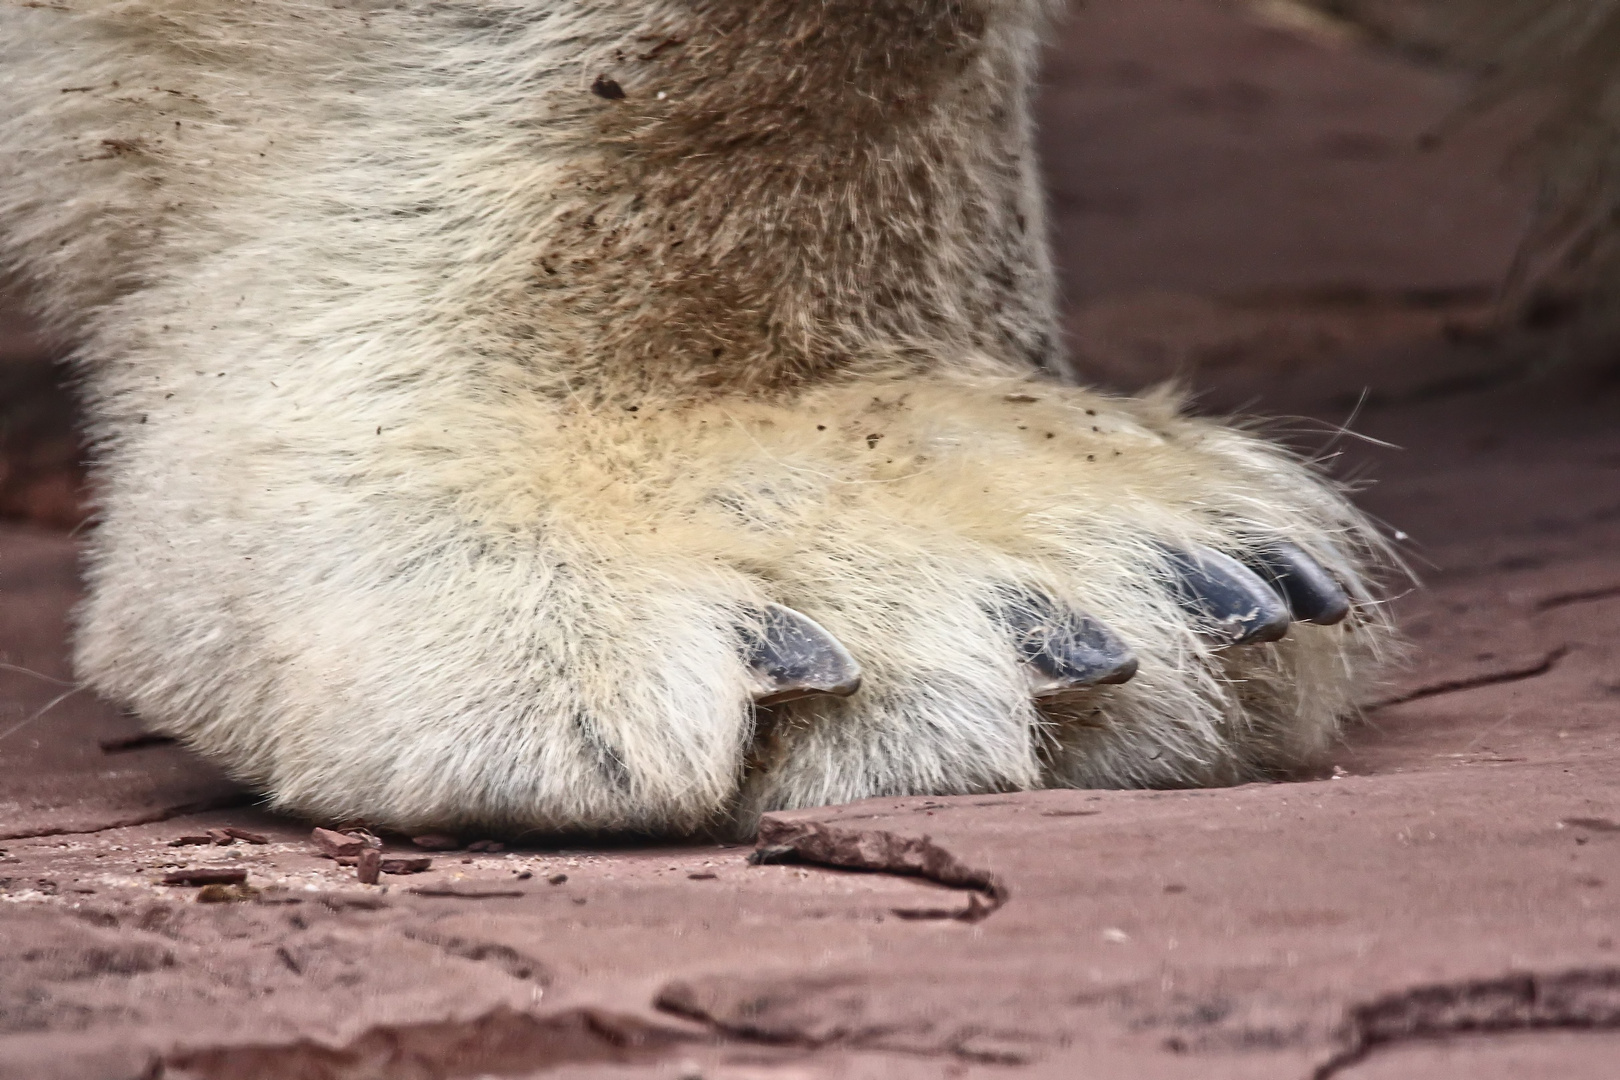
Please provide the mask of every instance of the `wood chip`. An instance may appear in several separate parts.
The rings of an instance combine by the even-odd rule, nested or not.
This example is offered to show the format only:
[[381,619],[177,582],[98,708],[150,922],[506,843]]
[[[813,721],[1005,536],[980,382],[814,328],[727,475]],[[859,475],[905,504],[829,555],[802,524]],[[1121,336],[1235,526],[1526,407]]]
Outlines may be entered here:
[[162,880],[165,885],[180,885],[197,886],[213,884],[240,884],[246,881],[247,870],[239,868],[192,868],[170,872]]
[[691,880],[714,880],[719,877],[716,873],[709,871],[692,872],[686,876]]
[[505,850],[505,846],[503,842],[492,840],[480,840],[470,843],[467,847],[468,852],[501,852]]
[[207,832],[211,843],[218,846],[229,846],[235,844],[235,838],[227,831],[223,829],[209,829]]
[[550,875],[547,879],[548,883],[554,886],[563,884],[568,881],[568,875],[561,873],[557,873]]
[[359,853],[356,859],[357,878],[361,884],[377,884],[382,862],[380,852],[374,848],[367,847]]
[[431,868],[432,860],[429,856],[394,856],[381,859],[380,868],[382,873],[397,875],[406,875],[424,872]]
[[265,845],[270,842],[269,837],[265,835],[234,827],[227,826],[222,831],[237,840],[254,845]]
[[184,835],[168,841],[168,847],[210,845],[213,841],[209,835]]
[[356,856],[368,846],[363,838],[317,827],[311,832],[311,841],[325,854],[335,858],[345,856]]

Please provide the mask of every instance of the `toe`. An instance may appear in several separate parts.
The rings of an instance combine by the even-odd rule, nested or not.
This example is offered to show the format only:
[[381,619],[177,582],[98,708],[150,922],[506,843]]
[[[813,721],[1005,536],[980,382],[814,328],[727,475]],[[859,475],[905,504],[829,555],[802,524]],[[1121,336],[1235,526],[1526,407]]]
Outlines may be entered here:
[[1212,549],[1200,546],[1187,550],[1172,550],[1167,553],[1173,575],[1171,587],[1181,607],[1198,617],[1200,630],[1228,645],[1275,641],[1286,635],[1291,616],[1287,604],[1262,578],[1235,559]]
[[781,605],[766,604],[760,613],[758,627],[750,631],[746,657],[753,683],[752,687],[755,703],[771,705],[822,694],[849,696],[859,689],[862,677],[859,665],[839,641],[821,625],[799,612]]
[[1294,619],[1320,625],[1333,625],[1342,621],[1350,611],[1350,601],[1345,591],[1323,567],[1297,546],[1284,542],[1275,542],[1249,555],[1244,561],[1253,570],[1272,584],[1284,598]]
[[1011,630],[1034,697],[1044,701],[1097,685],[1125,683],[1135,675],[1139,662],[1130,648],[1107,626],[1089,616],[1064,609],[1045,596],[1027,595],[1005,613],[1005,621]]

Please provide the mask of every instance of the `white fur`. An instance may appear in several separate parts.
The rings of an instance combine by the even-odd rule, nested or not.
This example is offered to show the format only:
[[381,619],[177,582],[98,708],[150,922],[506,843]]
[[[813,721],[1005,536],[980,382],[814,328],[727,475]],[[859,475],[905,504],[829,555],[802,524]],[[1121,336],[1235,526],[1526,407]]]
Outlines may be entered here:
[[[1229,428],[1179,417],[1171,399],[1121,400],[1057,383],[1052,286],[1025,103],[1044,4],[1038,0],[756,0],[475,0],[430,4],[79,0],[60,6],[0,6],[0,74],[12,114],[0,120],[0,224],[59,325],[80,333],[102,501],[77,652],[84,677],[298,812],[407,828],[746,828],[758,811],[889,793],[948,793],[1063,785],[1222,783],[1273,774],[1318,754],[1374,673],[1389,634],[1363,570],[1378,544],[1343,498],[1283,452]],[[1220,651],[1198,636],[1166,590],[1165,542],[1236,549],[1287,536],[1332,568],[1363,601],[1346,627],[1295,626],[1285,642]],[[1138,679],[1059,710],[1037,711],[992,606],[1014,586],[1047,594],[1110,623],[1143,659]],[[753,611],[769,600],[798,608],[835,632],[866,670],[861,693],[754,712],[739,643]]]

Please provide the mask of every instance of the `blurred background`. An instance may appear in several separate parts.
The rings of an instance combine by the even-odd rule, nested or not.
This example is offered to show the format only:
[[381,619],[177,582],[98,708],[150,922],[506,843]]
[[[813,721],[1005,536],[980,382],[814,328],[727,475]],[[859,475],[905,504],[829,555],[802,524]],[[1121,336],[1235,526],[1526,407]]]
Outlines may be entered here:
[[[1050,47],[1039,108],[1055,248],[1063,277],[1069,346],[1075,371],[1084,380],[1128,391],[1175,377],[1193,389],[1200,409],[1312,417],[1320,431],[1383,407],[1583,372],[1578,398],[1613,384],[1614,350],[1583,312],[1578,292],[1525,283],[1521,270],[1541,189],[1533,137],[1549,113],[1545,95],[1511,94],[1487,109],[1469,107],[1495,68],[1467,50],[1450,48],[1428,5],[1407,0],[1307,4],[1298,0],[1093,0],[1073,8]],[[48,340],[30,323],[20,288],[0,289],[0,517],[69,530],[85,520],[84,469],[63,360],[68,343]]]
[[83,449],[76,434],[77,408],[67,387],[68,374],[61,362],[66,351],[64,343],[47,341],[28,318],[22,290],[13,282],[0,283],[0,518],[24,521],[55,528],[74,528],[85,516]]

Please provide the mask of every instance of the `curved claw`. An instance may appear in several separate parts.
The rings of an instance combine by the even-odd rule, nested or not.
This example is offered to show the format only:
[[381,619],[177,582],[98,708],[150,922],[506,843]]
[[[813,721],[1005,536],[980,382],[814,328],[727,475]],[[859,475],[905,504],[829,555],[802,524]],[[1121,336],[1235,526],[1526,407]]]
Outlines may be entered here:
[[1268,581],[1284,597],[1294,619],[1320,625],[1336,625],[1349,614],[1351,604],[1346,592],[1323,567],[1296,545],[1279,541],[1255,551],[1244,560],[1248,566]]
[[766,604],[761,613],[759,636],[750,635],[745,658],[750,670],[754,700],[757,704],[772,705],[817,695],[849,696],[860,688],[862,676],[858,663],[832,634],[815,621],[795,610],[776,604]]
[[1229,645],[1278,640],[1285,635],[1290,621],[1289,609],[1280,596],[1259,576],[1235,559],[1209,548],[1198,547],[1190,551],[1170,550],[1168,556],[1176,575],[1172,587],[1183,609],[1202,617],[1204,630]]
[[1026,596],[1006,617],[1028,677],[1033,697],[1046,701],[1097,685],[1126,683],[1137,673],[1138,661],[1130,648],[1107,626],[1089,616],[1060,609],[1046,597]]

